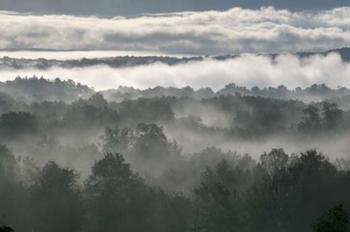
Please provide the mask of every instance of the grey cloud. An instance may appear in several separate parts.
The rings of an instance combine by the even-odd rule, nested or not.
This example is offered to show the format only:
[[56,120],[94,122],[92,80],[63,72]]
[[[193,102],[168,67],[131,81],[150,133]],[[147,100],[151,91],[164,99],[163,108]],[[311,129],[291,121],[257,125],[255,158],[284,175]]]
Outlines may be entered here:
[[291,12],[287,10],[277,10],[271,7],[254,10],[235,8],[224,11],[183,12],[168,14],[147,15],[131,18],[120,17],[106,18],[59,15],[35,15],[4,12],[0,12],[0,49],[33,48],[58,49],[65,50],[74,49],[78,50],[93,49],[133,50],[163,52],[203,54],[218,54],[255,52],[268,53],[324,50],[350,46],[350,6],[326,11],[300,12]]

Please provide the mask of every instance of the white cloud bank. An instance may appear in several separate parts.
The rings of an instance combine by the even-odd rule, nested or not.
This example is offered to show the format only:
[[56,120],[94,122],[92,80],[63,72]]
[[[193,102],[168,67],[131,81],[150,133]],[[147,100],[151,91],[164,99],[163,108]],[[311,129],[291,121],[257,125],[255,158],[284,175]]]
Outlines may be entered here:
[[146,15],[133,18],[116,17],[112,18],[84,17],[60,15],[35,15],[10,12],[0,12],[0,49],[26,48],[75,49],[93,49],[136,50],[175,53],[221,54],[243,52],[270,52],[323,50],[350,46],[350,6],[326,11],[300,12],[292,12],[285,10],[277,10],[270,7],[257,10],[251,10],[236,8],[224,11],[185,12],[169,14]]
[[131,86],[142,89],[150,87],[163,86],[184,87],[188,85],[195,88],[210,87],[216,90],[222,88],[229,83],[234,83],[249,87],[257,86],[262,87],[284,85],[290,88],[294,88],[299,86],[304,87],[317,83],[324,83],[331,87],[343,86],[350,87],[350,63],[344,63],[338,54],[334,53],[325,56],[318,55],[303,59],[290,55],[281,55],[273,60],[268,57],[252,55],[245,55],[239,58],[222,61],[218,61],[210,59],[198,62],[192,62],[171,66],[158,63],[149,65],[115,69],[105,66],[94,66],[83,68],[66,69],[57,67],[46,70],[35,70],[31,69],[17,70],[0,70],[0,81],[13,79],[18,75],[22,76],[42,75],[46,78],[53,78],[60,77],[63,79],[69,79],[86,84],[93,87],[98,90],[103,90],[112,88],[116,88],[121,85],[126,86]]

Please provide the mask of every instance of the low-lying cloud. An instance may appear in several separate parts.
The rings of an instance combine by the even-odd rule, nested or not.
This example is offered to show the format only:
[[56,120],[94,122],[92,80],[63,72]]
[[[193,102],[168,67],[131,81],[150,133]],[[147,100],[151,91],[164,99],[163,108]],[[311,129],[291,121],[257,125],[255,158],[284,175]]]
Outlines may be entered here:
[[350,63],[342,61],[341,57],[336,52],[325,56],[321,55],[317,55],[306,58],[301,58],[291,55],[281,55],[273,59],[267,56],[247,55],[225,61],[221,61],[209,59],[197,62],[191,62],[170,66],[165,64],[159,63],[126,68],[113,68],[106,66],[92,66],[84,68],[78,68],[68,69],[55,67],[46,70],[26,69],[17,70],[13,69],[7,69],[0,70],[0,81],[13,79],[17,76],[30,76],[34,75],[52,79],[59,77],[63,79],[70,79],[93,87],[97,90],[101,90],[113,88],[120,86],[132,86],[141,89],[158,86],[166,86],[181,87],[190,86],[194,88],[210,87],[216,90],[221,88],[230,83],[235,83],[239,85],[250,87],[257,86],[261,87],[285,85],[290,88],[301,87],[305,87],[317,83],[324,83],[331,87],[343,86],[350,87]]
[[133,18],[118,17],[112,18],[84,17],[60,15],[37,15],[8,12],[0,12],[0,49],[32,48],[59,49],[105,49],[164,52],[169,53],[215,54],[258,52],[266,53],[324,50],[350,46],[350,6],[326,11],[298,12],[291,12],[287,10],[279,10],[269,7],[256,10],[234,8],[224,11],[182,12],[178,13],[145,15]]

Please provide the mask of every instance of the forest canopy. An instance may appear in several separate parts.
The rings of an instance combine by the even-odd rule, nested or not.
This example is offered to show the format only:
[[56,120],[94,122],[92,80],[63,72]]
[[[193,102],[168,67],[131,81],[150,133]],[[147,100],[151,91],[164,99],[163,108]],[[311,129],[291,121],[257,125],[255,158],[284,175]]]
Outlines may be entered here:
[[0,84],[0,220],[1,230],[52,232],[59,231],[163,231],[221,231],[306,231],[347,231],[350,206],[350,167],[348,138],[350,130],[350,113],[347,101],[349,90],[345,88],[331,89],[324,85],[315,85],[308,88],[291,90],[284,87],[259,89],[255,88],[249,89],[231,84],[216,92],[209,89],[194,90],[190,87],[182,89],[157,87],[153,89],[141,90],[125,87],[99,92],[78,83],[57,79],[53,81],[35,78],[20,78]]

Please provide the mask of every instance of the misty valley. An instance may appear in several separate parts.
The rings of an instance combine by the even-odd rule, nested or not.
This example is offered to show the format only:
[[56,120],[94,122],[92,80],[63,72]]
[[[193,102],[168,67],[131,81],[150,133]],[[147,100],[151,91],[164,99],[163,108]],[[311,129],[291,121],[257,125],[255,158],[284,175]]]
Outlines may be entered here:
[[335,89],[319,84],[303,88],[289,89],[285,86],[262,88],[256,87],[250,88],[229,84],[217,91],[207,88],[200,89],[167,87],[159,87],[141,90],[130,87],[96,91],[90,87],[70,80],[16,77],[18,78],[0,83],[0,175],[1,223],[12,227],[17,231],[236,231],[311,231],[336,217],[340,213],[346,214],[344,207],[350,206],[350,162],[349,155],[350,115],[350,90],[344,87]]
[[0,232],[350,232],[350,0],[94,0],[0,0]]

